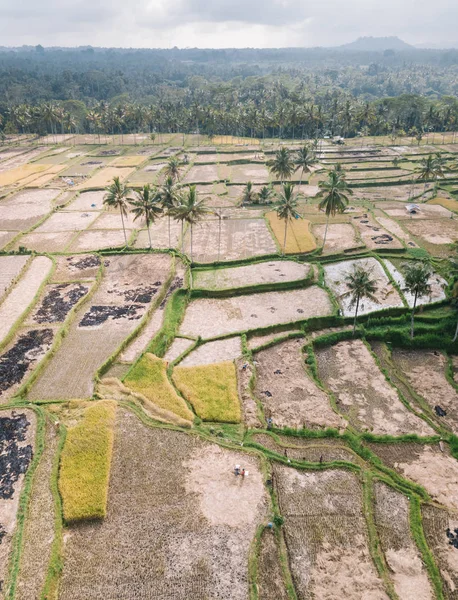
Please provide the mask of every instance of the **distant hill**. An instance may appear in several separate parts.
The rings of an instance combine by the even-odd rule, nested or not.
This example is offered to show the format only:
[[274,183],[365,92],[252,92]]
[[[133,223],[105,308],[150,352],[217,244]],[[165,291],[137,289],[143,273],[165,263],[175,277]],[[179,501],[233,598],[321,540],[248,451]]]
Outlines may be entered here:
[[394,50],[405,50],[414,49],[414,46],[408,44],[396,36],[391,36],[389,37],[361,37],[353,42],[339,46],[338,48],[344,50],[372,52],[382,52],[389,49]]

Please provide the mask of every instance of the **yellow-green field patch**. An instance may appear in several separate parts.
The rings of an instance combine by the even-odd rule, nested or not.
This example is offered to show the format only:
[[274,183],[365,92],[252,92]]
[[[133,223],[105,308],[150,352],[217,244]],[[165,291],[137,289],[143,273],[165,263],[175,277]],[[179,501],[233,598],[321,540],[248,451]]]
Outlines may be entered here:
[[[291,254],[309,252],[316,249],[316,242],[310,230],[310,221],[306,219],[296,219],[289,222],[287,228],[286,248],[284,253]],[[285,228],[285,222],[278,217],[276,212],[271,211],[266,216],[271,228],[280,246],[283,247]]]

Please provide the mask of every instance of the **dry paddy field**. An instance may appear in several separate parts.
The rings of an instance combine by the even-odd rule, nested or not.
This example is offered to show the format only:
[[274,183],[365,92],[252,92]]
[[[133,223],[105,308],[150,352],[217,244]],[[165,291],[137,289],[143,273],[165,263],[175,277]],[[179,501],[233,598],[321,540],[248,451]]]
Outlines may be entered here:
[[[194,366],[210,364],[233,360],[239,357],[242,353],[241,342],[240,337],[236,336],[231,338],[209,342],[201,345],[185,357],[179,364],[180,366]],[[178,337],[175,341],[179,341]],[[191,340],[185,340],[188,342]]]
[[306,370],[302,350],[304,339],[293,339],[278,344],[255,354],[256,382],[255,394],[262,404],[266,418],[271,418],[276,427],[309,428],[323,428],[330,427],[344,429],[346,425],[346,421],[332,409],[328,396],[313,380]]
[[[217,447],[181,433],[147,428],[132,414],[118,410],[110,484],[107,517],[103,522],[91,522],[67,528],[65,532],[64,564],[59,600],[82,598],[86,600],[140,598],[199,600],[206,598],[230,598],[234,600],[245,600],[248,596],[248,556],[256,528],[266,517],[267,499],[259,464],[255,458]],[[242,463],[250,473],[244,480],[233,476],[233,465]]]
[[440,417],[441,421],[455,433],[458,433],[458,391],[448,380],[446,376],[446,370],[448,366],[447,359],[443,354],[437,351],[392,349],[392,359],[397,369],[407,380],[413,390],[424,399],[433,412],[437,405],[446,411],[446,416]]
[[367,213],[365,213],[360,216],[353,217],[353,222],[359,231],[362,240],[367,247],[371,250],[375,250],[379,248],[399,249],[403,248],[402,243],[395,237],[391,235],[377,223],[373,217]]
[[63,339],[62,344],[46,366],[29,394],[30,400],[85,398],[91,397],[93,392],[93,379],[96,371],[120,345],[123,340],[137,328],[151,303],[155,300],[168,276],[171,264],[169,255],[130,255],[114,257],[105,260],[104,275],[98,288],[91,298],[90,305],[86,304],[82,305],[70,327],[68,335]]
[[257,263],[245,266],[207,270],[195,270],[193,273],[193,284],[194,288],[209,290],[217,290],[239,288],[252,285],[281,283],[293,281],[300,281],[306,279],[310,272],[310,265],[303,263],[297,263],[293,261],[271,261]]
[[[357,247],[360,243],[358,240],[354,227],[349,223],[330,223],[327,230],[326,242],[324,249],[324,254],[334,254]],[[326,226],[325,224],[314,224],[312,227],[312,232],[319,246],[323,243]]]
[[9,290],[10,286],[17,280],[21,272],[29,260],[29,256],[2,256],[0,259],[0,302]]
[[442,219],[431,219],[429,220],[405,221],[404,225],[409,231],[413,235],[421,239],[430,244],[437,245],[446,245],[451,244],[458,239],[458,220]]
[[52,210],[54,201],[60,193],[59,189],[48,188],[44,189],[24,190],[8,197],[0,202],[0,222],[5,230],[23,231],[35,225]]
[[342,309],[344,316],[353,316],[355,313],[355,308],[350,306],[351,301],[349,297],[345,295],[348,290],[345,279],[347,275],[351,274],[355,266],[361,266],[371,271],[373,279],[376,279],[377,285],[377,289],[374,295],[378,301],[376,302],[366,298],[361,301],[358,314],[365,314],[390,307],[403,306],[403,302],[395,288],[388,278],[380,263],[374,258],[365,258],[343,261],[324,265],[325,279],[327,284],[336,297]]
[[269,292],[240,296],[224,299],[198,299],[191,302],[188,307],[180,330],[180,334],[194,337],[200,336],[205,339],[236,332],[303,320],[316,316],[331,314],[332,308],[331,303],[325,291],[317,286],[312,286],[307,288],[282,292]]
[[356,475],[348,471],[335,469],[316,472],[303,472],[279,465],[273,465],[281,512],[285,520],[284,527],[291,571],[299,600],[307,600],[311,598],[350,598],[354,600],[364,600],[371,598],[378,600],[389,600],[383,584],[372,561],[363,509],[361,485]]
[[366,345],[360,340],[353,340],[339,343],[316,351],[319,378],[334,395],[338,410],[347,418],[351,425],[358,429],[380,435],[402,435],[408,433],[414,433],[425,436],[434,434],[434,430],[424,421],[412,413],[401,401],[397,391],[386,379]]

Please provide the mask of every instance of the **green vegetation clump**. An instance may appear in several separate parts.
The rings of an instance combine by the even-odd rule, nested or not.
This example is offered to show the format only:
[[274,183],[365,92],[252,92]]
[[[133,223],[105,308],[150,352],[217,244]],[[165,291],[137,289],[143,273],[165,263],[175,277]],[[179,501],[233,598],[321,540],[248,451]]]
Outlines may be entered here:
[[68,429],[64,447],[62,451],[60,465],[59,490],[62,498],[64,518],[66,522],[71,522],[102,518],[106,517],[109,479],[113,446],[116,405],[115,401],[102,401],[87,408],[84,412],[82,420],[75,426]]
[[173,372],[173,378],[176,385],[193,406],[197,415],[205,421],[236,423],[241,422],[241,411],[237,389],[237,381],[235,365],[231,360],[215,364],[189,367],[176,367]]

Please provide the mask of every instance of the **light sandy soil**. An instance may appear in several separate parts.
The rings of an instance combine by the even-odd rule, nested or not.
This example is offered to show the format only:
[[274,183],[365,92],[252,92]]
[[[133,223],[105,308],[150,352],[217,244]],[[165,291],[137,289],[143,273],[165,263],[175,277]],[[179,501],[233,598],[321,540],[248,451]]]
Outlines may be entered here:
[[212,290],[219,289],[229,289],[251,285],[284,282],[301,280],[306,278],[310,271],[310,265],[303,263],[297,263],[293,261],[270,261],[250,265],[231,268],[218,269],[199,271],[193,271],[193,284],[194,288],[208,289]]
[[[8,428],[0,445],[0,453],[4,462],[0,484],[0,529],[2,533],[2,542],[0,546],[0,581],[2,585],[0,593],[3,598],[3,586],[7,575],[7,571],[14,533],[16,527],[20,496],[23,488],[25,473],[17,473],[18,465],[10,464],[19,460],[25,466],[30,464],[35,446],[36,424],[36,417],[34,412],[30,410],[0,410],[0,419],[10,419],[23,415],[25,419],[23,433],[14,435],[16,430]],[[26,457],[28,445],[32,453],[29,461],[19,458],[22,453]],[[11,478],[11,488],[7,483]],[[8,426],[8,422],[4,422],[4,426]]]
[[241,354],[241,340],[239,336],[221,340],[213,342],[209,342],[200,346],[185,357],[183,361],[179,362],[180,366],[193,366],[217,363],[238,358]]
[[326,394],[319,388],[306,371],[303,356],[301,350],[304,344],[304,339],[293,339],[281,343],[255,354],[254,361],[256,368],[256,386],[255,391],[256,397],[263,403],[265,416],[272,418],[274,424],[279,427],[303,428],[330,427],[345,429],[346,421],[332,410],[329,399]]
[[248,339],[248,347],[252,350],[262,346],[267,343],[271,342],[275,339],[284,337],[291,333],[304,333],[299,330],[292,330],[290,331],[286,331],[271,333],[263,335],[254,335]]
[[52,210],[53,201],[59,194],[61,190],[55,189],[41,189],[39,190],[25,190],[11,196],[0,202],[0,222],[4,229],[22,231],[27,229],[34,225],[47,214]]
[[[93,250],[95,251],[100,249],[116,247],[117,248],[125,247],[125,241],[123,231],[121,228],[116,230],[89,230],[81,232],[76,239],[71,244],[67,250],[75,252],[87,252]],[[129,241],[132,232],[130,230],[126,230],[127,240]]]
[[329,298],[324,290],[316,286],[312,286],[307,288],[282,292],[270,292],[253,294],[223,299],[198,299],[191,302],[188,307],[180,330],[182,334],[196,337],[200,334],[204,339],[224,334],[302,320],[315,316],[331,314],[332,308]]
[[279,555],[275,533],[265,528],[261,536],[258,562],[257,577],[257,581],[259,600],[290,600],[286,590]]
[[49,274],[52,266],[52,262],[49,258],[40,256],[34,258],[18,282],[13,288],[0,306],[0,342],[4,339],[12,327],[23,314],[33,300],[43,282]]
[[412,413],[402,404],[397,391],[388,383],[369,350],[361,340],[353,340],[340,342],[332,346],[317,350],[316,354],[319,377],[334,394],[338,409],[346,415],[352,425],[360,430],[366,430],[379,435],[400,435],[408,433],[415,433],[419,435],[433,435],[434,431],[427,423]]
[[253,183],[264,183],[268,184],[270,180],[269,171],[265,165],[257,164],[243,164],[239,165],[233,165],[231,178],[232,182],[241,183],[245,183],[249,181]]
[[[221,221],[221,240],[219,234],[219,220],[209,220],[193,227],[193,258],[195,262],[206,262],[235,260],[268,254],[277,253],[277,248],[264,220],[260,218],[246,218],[244,219],[230,219]],[[190,230],[188,229],[185,235],[185,252],[190,257]],[[251,214],[247,212],[247,217],[251,217]]]
[[454,242],[458,239],[458,220],[437,220],[411,221],[409,220],[404,223],[406,228],[414,235],[422,238],[427,242],[438,245],[445,244],[450,244]]
[[0,259],[0,303],[9,288],[18,277],[30,257],[27,256],[2,256]]
[[413,242],[411,238],[405,230],[393,219],[381,216],[377,216],[376,219],[380,224],[383,227],[388,231],[393,234],[406,243],[410,245],[416,246],[415,242]]
[[49,217],[44,223],[34,230],[34,233],[62,232],[63,231],[80,231],[85,229],[91,225],[97,217],[97,213],[79,212],[56,212]]
[[[186,600],[201,600],[205,598],[227,598],[242,600],[248,598],[248,558],[250,547],[257,526],[265,518],[267,503],[262,476],[256,459],[203,443],[196,438],[175,432],[148,429],[132,414],[118,411],[107,518],[103,521],[73,527],[66,531],[65,559],[59,600],[71,600],[75,598],[120,600],[128,597]],[[242,464],[250,473],[244,480],[233,475],[234,464]]]
[[356,307],[349,308],[351,301],[349,297],[342,297],[348,290],[345,279],[347,275],[351,274],[355,264],[371,271],[371,278],[376,280],[377,290],[374,295],[378,299],[378,303],[366,298],[362,299],[360,303],[358,314],[366,314],[375,311],[394,306],[403,306],[402,300],[380,264],[375,258],[365,258],[338,262],[324,265],[325,277],[326,283],[336,296],[338,301],[342,308],[344,316],[354,316]]
[[412,537],[410,529],[409,501],[407,497],[382,482],[375,482],[375,503],[374,508],[375,520],[381,544],[391,575],[395,589],[400,599],[405,600],[430,600],[434,597],[425,567],[418,549]]
[[[98,216],[92,225],[92,229],[102,230],[103,229],[122,229],[122,222],[120,212],[113,210],[105,211]],[[127,230],[128,229],[145,227],[144,219],[140,218],[135,221],[133,215],[129,211],[128,215],[124,216],[124,224]]]
[[167,362],[171,362],[175,360],[184,352],[191,346],[196,342],[186,338],[175,338],[172,344],[164,356],[164,358]]
[[0,249],[2,249],[17,235],[17,231],[0,231]]
[[[423,191],[423,184],[416,184],[412,187],[409,183],[409,185],[394,185],[379,187],[355,188],[353,198],[356,199],[369,199],[373,201],[386,200],[391,200],[408,201],[409,194],[413,188],[413,195],[415,196],[419,194]],[[404,213],[406,212],[404,208]]]
[[458,551],[454,546],[449,544],[449,540],[446,534],[446,530],[450,529],[453,535],[455,535],[455,529],[458,528],[458,519],[456,514],[432,505],[422,505],[422,523],[428,545],[432,552],[439,568],[444,586],[444,592],[448,599],[454,598],[458,589]]
[[212,182],[220,179],[218,171],[218,167],[215,163],[211,165],[205,165],[195,166],[191,167],[183,180],[183,183]]
[[64,210],[77,211],[98,211],[103,210],[103,199],[106,193],[103,189],[99,191],[93,191],[80,193],[75,199],[75,200],[68,205]]
[[366,524],[363,512],[361,487],[356,476],[348,471],[334,469],[315,473],[297,471],[275,463],[274,472],[278,491],[281,514],[285,519],[284,527],[289,554],[290,565],[297,594],[299,600],[314,598],[330,599],[350,598],[354,600],[389,600],[370,556]]
[[46,428],[44,451],[34,476],[31,499],[29,506],[24,533],[24,544],[21,551],[21,561],[17,584],[16,599],[21,600],[28,600],[39,597],[46,577],[51,548],[54,537],[55,514],[54,500],[52,495],[50,482],[58,441],[56,426],[48,420]]
[[432,409],[437,405],[444,409],[448,414],[444,417],[437,417],[446,423],[454,432],[458,434],[458,391],[447,379],[445,373],[447,361],[444,355],[436,351],[421,350],[413,351],[394,349],[392,353],[393,360],[400,373],[405,375],[414,391],[421,396]]
[[44,152],[45,146],[40,146],[34,149],[29,149],[24,152],[11,157],[3,161],[0,165],[0,173],[19,167],[25,164],[38,156]]
[[[168,218],[164,218],[157,221],[150,226],[150,231],[152,246],[154,248],[175,248],[179,247],[181,236],[181,225],[172,219],[170,223],[170,242],[169,239]],[[143,248],[148,249],[150,246],[148,231],[145,229],[139,232],[134,244],[134,248]],[[135,227],[139,227],[141,222],[135,222]]]
[[402,243],[397,238],[392,236],[384,229],[380,225],[369,213],[363,213],[361,216],[353,217],[352,222],[359,230],[362,239],[365,245],[370,249],[386,248],[395,249],[399,249],[403,247]]
[[13,248],[17,250],[22,246],[29,250],[33,250],[37,252],[63,252],[71,242],[75,236],[75,231],[68,231],[66,232],[42,233],[37,233],[33,232],[20,236],[13,246]]
[[[423,296],[417,299],[417,305],[423,305],[435,302],[439,302],[447,297],[444,290],[447,286],[446,280],[436,273],[433,273],[429,279],[429,284],[431,287],[431,296]],[[399,286],[409,306],[413,307],[415,298],[413,294],[405,290],[405,279],[403,275],[390,260],[384,260],[385,265],[393,278]]]
[[246,427],[253,428],[259,428],[263,426],[258,415],[258,407],[249,389],[250,380],[253,374],[253,370],[251,364],[242,357],[235,361],[237,372],[237,381],[238,393],[242,410],[242,419]]
[[85,254],[81,255],[71,256],[59,256],[55,257],[56,263],[56,268],[52,278],[53,282],[65,282],[81,280],[89,280],[95,278],[100,268],[100,259],[97,255]]
[[[408,213],[405,206],[400,205],[394,208],[389,208],[385,210],[381,205],[381,207],[385,212],[391,216],[400,218],[404,221],[412,222],[426,220],[449,219],[453,216],[452,212],[442,206],[415,202],[420,209],[414,214]],[[407,222],[403,224],[407,227]]]
[[[337,224],[329,223],[324,252],[326,254],[332,254],[343,251],[350,248],[353,248],[361,244],[357,239],[355,231],[352,225],[347,223]],[[324,224],[314,224],[312,227],[312,232],[317,241],[318,246],[321,246],[323,241],[326,225]]]

